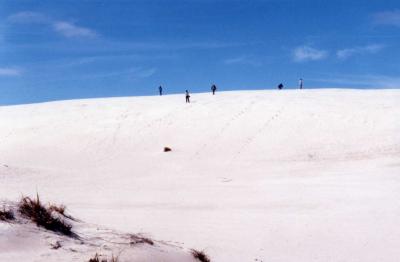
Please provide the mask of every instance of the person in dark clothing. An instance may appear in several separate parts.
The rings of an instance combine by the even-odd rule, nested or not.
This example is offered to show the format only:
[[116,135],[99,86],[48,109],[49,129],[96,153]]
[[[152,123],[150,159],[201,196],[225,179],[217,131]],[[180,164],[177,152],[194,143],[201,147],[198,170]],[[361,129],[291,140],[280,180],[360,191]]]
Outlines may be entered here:
[[185,91],[186,95],[186,103],[190,103],[190,98],[189,91],[187,90]]
[[282,83],[281,82],[278,86],[278,90],[279,88],[280,90],[284,88],[282,87],[284,87]]
[[214,83],[211,87],[212,94],[215,95],[215,93],[217,89],[216,85]]
[[159,86],[158,90],[159,88],[159,95],[162,96],[163,89],[162,86]]

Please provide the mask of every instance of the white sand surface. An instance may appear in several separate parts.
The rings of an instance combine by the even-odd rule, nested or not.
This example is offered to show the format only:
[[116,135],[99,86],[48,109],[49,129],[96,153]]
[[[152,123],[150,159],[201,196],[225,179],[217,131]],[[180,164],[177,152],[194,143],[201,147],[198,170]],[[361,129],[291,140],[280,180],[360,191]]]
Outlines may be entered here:
[[[37,191],[45,200],[66,205],[69,212],[87,223],[99,225],[121,232],[142,233],[155,239],[186,248],[194,248],[205,251],[213,261],[240,262],[253,261],[276,262],[342,262],[398,262],[400,254],[400,90],[364,90],[320,89],[316,90],[285,90],[221,92],[216,94],[192,94],[192,103],[186,105],[183,95],[94,99],[63,101],[36,104],[0,107],[0,198],[15,201],[23,195],[35,195]],[[0,224],[0,262],[9,256],[11,248],[16,261],[22,261],[24,242],[12,241],[9,226]],[[37,261],[57,261],[55,251]],[[171,147],[171,152],[162,152],[165,146]],[[132,261],[140,261],[132,255]],[[29,252],[35,252],[35,245]],[[139,248],[137,252],[147,252]]]

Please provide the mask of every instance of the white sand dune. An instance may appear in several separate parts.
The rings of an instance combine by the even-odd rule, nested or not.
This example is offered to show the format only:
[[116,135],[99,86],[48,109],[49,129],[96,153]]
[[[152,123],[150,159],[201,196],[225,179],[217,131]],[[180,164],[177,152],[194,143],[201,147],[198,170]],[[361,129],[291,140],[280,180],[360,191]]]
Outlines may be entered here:
[[12,210],[14,214],[15,219],[0,223],[0,255],[1,261],[56,261],[60,262],[81,261],[88,261],[97,254],[100,260],[106,259],[112,262],[112,258],[116,258],[120,261],[136,261],[140,262],[151,261],[161,261],[168,262],[185,261],[196,262],[196,260],[188,249],[184,249],[176,244],[159,241],[154,241],[140,234],[125,233],[80,221],[73,218],[66,218],[53,211],[53,216],[61,218],[64,222],[72,226],[72,235],[68,236],[57,233],[39,227],[18,213],[18,203],[1,201],[0,204],[6,206],[6,210]]
[[[204,249],[213,261],[237,261],[300,262],[321,261],[398,262],[400,254],[400,90],[355,90],[321,89],[317,90],[251,91],[221,92],[213,96],[209,94],[192,94],[192,104],[185,104],[183,95],[75,100],[26,105],[0,107],[0,199],[18,200],[22,194],[33,195],[38,191],[43,199],[66,205],[70,213],[90,224],[96,224],[122,232],[143,233],[157,239],[186,248]],[[9,256],[10,244],[3,246],[10,236],[5,226],[0,224],[0,262]],[[36,261],[55,261],[56,249]],[[17,241],[13,247],[14,261],[19,261],[18,246],[26,245]],[[164,146],[172,147],[172,152],[163,153]],[[139,248],[137,252],[146,252]]]

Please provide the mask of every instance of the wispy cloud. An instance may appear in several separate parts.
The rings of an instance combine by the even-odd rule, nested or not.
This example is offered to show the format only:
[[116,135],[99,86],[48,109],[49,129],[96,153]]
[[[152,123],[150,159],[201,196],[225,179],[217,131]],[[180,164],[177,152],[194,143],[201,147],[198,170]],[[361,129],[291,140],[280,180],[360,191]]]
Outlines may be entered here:
[[375,54],[382,50],[385,46],[381,44],[374,44],[370,45],[343,49],[337,51],[336,54],[338,58],[344,60],[350,57],[355,55],[368,54]]
[[357,87],[380,88],[400,88],[400,77],[387,76],[383,75],[340,75],[326,78],[309,78],[308,80],[316,82],[332,84],[343,86],[352,87]]
[[130,68],[121,70],[105,72],[98,73],[81,76],[77,78],[83,79],[104,78],[112,77],[117,76],[125,76],[131,79],[135,79],[146,78],[150,77],[156,73],[156,68],[147,68],[137,67],[134,67]]
[[42,75],[37,75],[33,76],[35,84],[47,84],[58,83],[68,81],[91,81],[97,79],[101,79],[101,80],[110,78],[111,79],[117,77],[117,79],[123,79],[133,81],[137,81],[143,79],[148,78],[152,76],[157,73],[157,68],[153,67],[133,67],[129,68],[124,68],[106,71],[102,71],[90,73],[77,73],[70,76],[63,75],[59,75],[55,76],[47,71]]
[[39,23],[46,23],[50,22],[48,17],[40,13],[29,11],[22,11],[9,16],[6,20],[12,23],[22,23],[26,24]]
[[8,67],[4,68],[5,67],[1,68],[0,66],[0,76],[17,76],[21,75],[21,70],[13,68],[6,68]]
[[248,65],[259,66],[260,64],[260,62],[258,62],[253,58],[249,56],[244,55],[242,56],[234,57],[223,60],[223,63],[227,65],[245,64]]
[[302,46],[295,48],[293,51],[293,59],[295,62],[299,62],[316,61],[324,59],[328,57],[328,51],[324,50],[316,49],[309,46]]
[[388,25],[400,27],[400,10],[398,9],[395,10],[379,12],[374,14],[373,17],[374,23],[378,25]]
[[54,31],[59,34],[65,37],[70,38],[93,38],[99,35],[93,30],[85,27],[75,25],[75,24],[70,22],[53,19],[41,13],[29,11],[23,11],[10,15],[7,19],[10,23],[25,24],[41,24],[47,26],[51,26]]
[[57,67],[68,67],[83,66],[88,64],[97,63],[108,63],[118,61],[135,61],[135,63],[144,61],[169,60],[177,58],[178,56],[174,54],[142,54],[144,53],[138,54],[134,54],[124,53],[122,54],[113,54],[86,56],[82,56],[78,58],[57,59],[48,61],[44,65],[52,68]]
[[72,37],[95,37],[97,36],[96,32],[88,28],[77,26],[72,23],[62,21],[60,22],[54,22],[53,25],[54,30],[60,34],[64,36],[69,38]]
[[235,64],[242,63],[246,60],[246,56],[239,56],[241,57],[237,57],[226,59],[225,58],[224,63],[229,65],[231,64]]
[[[85,52],[89,56],[94,54],[108,57],[115,56],[137,57],[141,56],[150,59],[150,56],[144,55],[143,51],[167,51],[171,53],[158,54],[153,56],[152,57],[163,59],[176,58],[178,54],[173,52],[184,50],[212,50],[245,45],[243,43],[221,42],[211,42],[208,40],[200,41],[196,43],[177,40],[171,41],[116,41],[108,39],[105,37],[99,37],[89,45],[83,45],[78,49],[79,53]],[[17,45],[18,48],[40,49],[55,48],[67,52],[73,53],[77,51],[75,47],[64,41],[49,43],[26,43]],[[141,55],[132,55],[134,56],[127,55],[127,53],[136,53]]]
[[132,77],[135,78],[146,78],[150,77],[156,73],[156,68],[152,68],[148,69],[140,69],[133,72],[132,73]]

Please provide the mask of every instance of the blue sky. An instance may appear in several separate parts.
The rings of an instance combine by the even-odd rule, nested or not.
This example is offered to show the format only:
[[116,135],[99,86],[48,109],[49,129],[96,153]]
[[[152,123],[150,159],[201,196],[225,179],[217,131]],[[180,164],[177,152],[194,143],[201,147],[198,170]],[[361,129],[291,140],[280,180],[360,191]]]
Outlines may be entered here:
[[193,92],[208,91],[213,82],[222,90],[275,88],[282,81],[287,88],[296,88],[298,80],[302,76],[306,88],[333,87],[360,88],[400,88],[400,2],[390,0],[381,1],[369,0],[334,0],[330,1],[316,0],[188,0],[76,1],[50,0],[46,1],[2,0],[0,4],[0,104],[15,104],[74,98],[146,95],[156,94],[158,85],[162,85],[167,93],[178,93],[188,89]]

